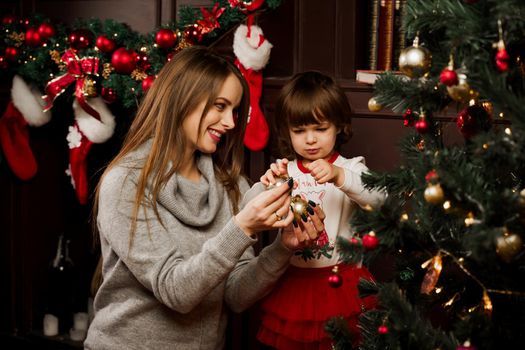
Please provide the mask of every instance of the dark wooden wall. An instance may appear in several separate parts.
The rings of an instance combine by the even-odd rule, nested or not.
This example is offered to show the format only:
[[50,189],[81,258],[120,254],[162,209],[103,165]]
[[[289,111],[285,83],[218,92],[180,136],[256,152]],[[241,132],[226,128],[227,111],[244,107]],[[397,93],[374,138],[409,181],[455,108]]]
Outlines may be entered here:
[[[46,271],[55,251],[56,242],[60,232],[67,232],[72,240],[73,258],[77,265],[79,278],[77,282],[80,296],[87,298],[89,282],[96,258],[91,242],[90,226],[88,222],[90,208],[78,205],[63,169],[67,168],[67,127],[72,117],[71,110],[54,110],[52,123],[30,131],[31,144],[39,166],[38,176],[26,183],[15,179],[3,161],[0,167],[0,273],[4,280],[0,285],[0,332],[22,340],[42,328],[43,296],[46,289]],[[370,87],[354,82],[355,70],[366,68],[367,0],[283,0],[282,6],[276,11],[265,13],[257,19],[273,47],[270,62],[264,72],[265,76],[262,105],[267,118],[273,123],[272,108],[279,90],[289,77],[297,72],[314,69],[334,76],[344,89],[355,113],[353,120],[354,138],[345,146],[343,154],[347,156],[364,155],[369,167],[376,170],[391,170],[399,161],[397,142],[405,132],[399,117],[388,112],[370,113],[366,107],[372,91]],[[210,5],[208,1],[200,0],[100,1],[74,0],[50,1],[21,0],[2,2],[0,10],[23,17],[33,12],[39,12],[57,20],[69,22],[78,17],[110,18],[127,23],[140,32],[148,32],[160,24],[176,18],[178,5]],[[233,317],[229,333],[228,348],[259,348],[254,339],[256,312]],[[115,138],[103,145],[95,145],[88,158],[93,187],[97,178],[96,171],[117,151],[121,135],[126,131],[121,128]],[[258,179],[277,153],[269,146],[264,152],[246,152],[246,170],[251,179]],[[0,86],[0,106],[3,110],[9,96],[10,81],[1,81]],[[232,39],[230,34],[217,43],[217,49],[232,56],[231,44]],[[268,237],[262,241],[267,244]]]

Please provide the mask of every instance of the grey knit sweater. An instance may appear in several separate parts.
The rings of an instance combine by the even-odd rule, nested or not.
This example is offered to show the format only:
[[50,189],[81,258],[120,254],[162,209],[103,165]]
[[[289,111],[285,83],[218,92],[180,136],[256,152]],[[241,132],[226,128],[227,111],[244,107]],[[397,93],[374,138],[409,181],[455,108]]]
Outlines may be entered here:
[[[129,250],[129,236],[132,207],[139,167],[150,146],[146,145],[128,159],[128,164],[136,164],[135,168],[123,165],[114,168],[105,176],[101,185],[98,220],[103,260],[103,282],[95,298],[95,318],[91,324],[84,345],[88,349],[222,349],[224,342],[228,308],[240,313],[267,293],[286,268],[292,253],[277,240],[255,257],[252,247],[256,240],[246,236],[233,220],[229,201],[224,189],[215,178],[210,156],[202,155],[197,164],[203,176],[198,184],[176,175],[171,178],[160,194],[157,205],[164,227],[156,218],[151,208],[146,210],[148,221],[144,212],[140,211],[133,245]],[[245,192],[249,187],[244,180],[240,186]]]

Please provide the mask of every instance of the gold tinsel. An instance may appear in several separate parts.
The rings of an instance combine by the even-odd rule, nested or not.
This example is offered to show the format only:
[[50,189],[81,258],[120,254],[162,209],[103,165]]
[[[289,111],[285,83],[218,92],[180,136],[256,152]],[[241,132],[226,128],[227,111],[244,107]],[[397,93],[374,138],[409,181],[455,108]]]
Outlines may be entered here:
[[23,33],[18,33],[14,32],[9,35],[8,34],[8,38],[14,41],[14,46],[17,47],[21,46],[24,43],[25,39],[25,34]]
[[135,79],[136,80],[141,81],[145,79],[148,75],[143,71],[145,70],[140,69],[136,69],[131,72],[131,78]]
[[186,40],[183,35],[182,37],[179,32],[178,38],[179,37],[180,38],[178,43],[175,49],[176,54],[177,53],[182,50],[191,46],[192,46],[192,43]]
[[110,63],[104,63],[103,65],[102,76],[104,79],[108,79],[111,73],[114,69],[111,65]]

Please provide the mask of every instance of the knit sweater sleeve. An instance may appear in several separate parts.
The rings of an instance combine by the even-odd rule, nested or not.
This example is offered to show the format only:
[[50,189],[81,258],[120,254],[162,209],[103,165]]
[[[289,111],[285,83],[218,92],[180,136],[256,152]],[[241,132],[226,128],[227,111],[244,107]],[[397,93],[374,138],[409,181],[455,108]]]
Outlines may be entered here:
[[[290,258],[293,252],[284,246],[281,242],[279,234],[274,242],[262,250],[258,256],[254,258],[254,253],[253,248],[250,248],[243,254],[235,268],[229,276],[226,286],[225,300],[231,310],[235,312],[242,312],[268,293],[279,278],[285,271],[289,264]],[[259,193],[264,190],[264,186],[260,183],[256,183],[250,190],[245,193],[241,205],[245,204]]]
[[385,193],[381,191],[365,189],[361,179],[362,173],[367,172],[368,168],[364,163],[364,157],[355,157],[350,159],[345,160],[341,167],[343,168],[345,176],[345,180],[340,189],[348,196],[360,206],[363,207],[368,204],[373,205],[371,206],[380,205],[385,200]]
[[[204,243],[199,253],[188,257],[185,243],[173,238],[180,235],[168,234],[170,227],[163,227],[156,217],[152,208],[141,208],[138,216],[133,242],[130,249],[130,229],[132,221],[131,216],[136,189],[136,185],[132,176],[127,176],[127,169],[115,168],[106,175],[101,184],[98,221],[100,233],[105,241],[127,268],[132,276],[153,293],[158,300],[170,308],[182,313],[188,313],[207,297],[212,290],[225,281],[235,267],[243,254],[256,240],[246,236],[238,226],[231,220],[212,238]],[[124,278],[121,283],[126,284]]]

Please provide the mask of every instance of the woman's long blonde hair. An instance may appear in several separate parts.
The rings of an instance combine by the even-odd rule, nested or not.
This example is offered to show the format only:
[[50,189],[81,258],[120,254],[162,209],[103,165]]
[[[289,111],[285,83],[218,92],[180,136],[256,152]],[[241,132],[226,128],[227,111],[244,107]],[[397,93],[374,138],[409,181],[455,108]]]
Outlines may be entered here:
[[[151,149],[140,170],[133,208],[129,244],[131,249],[135,232],[138,213],[141,207],[147,204],[152,207],[157,218],[161,221],[157,207],[158,194],[170,177],[180,169],[186,144],[186,138],[182,126],[184,120],[202,101],[207,100],[201,119],[213,105],[225,80],[232,74],[238,78],[243,88],[243,94],[239,108],[235,127],[223,137],[213,157],[216,176],[226,190],[234,213],[238,212],[240,197],[238,183],[243,167],[243,138],[246,127],[249,105],[249,89],[239,70],[229,61],[204,47],[194,46],[183,50],[175,55],[162,69],[141,103],[120,151],[107,167],[102,176],[95,193],[93,216],[96,225],[100,184],[105,175],[115,166],[122,163],[125,157],[151,139]],[[149,182],[151,187],[146,197],[146,187]]]

